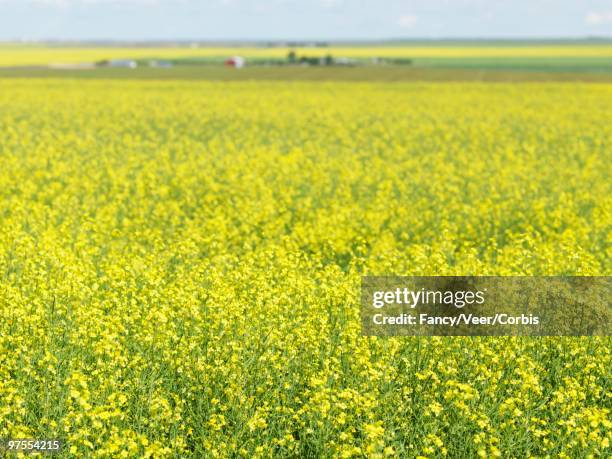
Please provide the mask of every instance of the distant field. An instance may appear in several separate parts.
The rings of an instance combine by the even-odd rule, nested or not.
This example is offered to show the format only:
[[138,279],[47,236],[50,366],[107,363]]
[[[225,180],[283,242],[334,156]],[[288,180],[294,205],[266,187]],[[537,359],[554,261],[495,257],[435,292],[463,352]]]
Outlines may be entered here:
[[504,82],[551,81],[612,82],[612,72],[556,71],[517,70],[498,68],[485,69],[471,68],[433,68],[402,66],[357,67],[351,68],[339,67],[247,67],[239,70],[220,66],[178,66],[170,69],[143,67],[135,69],[113,68],[100,68],[92,70],[58,70],[43,68],[34,68],[0,69],[0,78],[47,78],[108,79],[161,80],[205,80],[218,81],[279,80],[308,81],[375,81],[386,82],[413,81],[479,81]]
[[310,48],[260,47],[239,47],[229,48],[213,47],[199,48],[183,47],[179,48],[161,47],[64,47],[17,45],[6,45],[0,45],[0,66],[20,66],[45,65],[52,63],[92,62],[104,59],[131,58],[135,59],[158,58],[170,59],[214,57],[225,57],[238,54],[250,58],[277,58],[286,56],[290,49],[294,49],[299,55],[320,56],[331,54],[337,57],[362,58],[380,57],[393,58],[405,57],[414,59],[416,64],[460,66],[462,61],[471,67],[475,64],[490,66],[502,65],[500,61],[526,66],[535,65],[539,67],[544,63],[549,66],[567,67],[568,63],[573,67],[579,66],[611,68],[612,64],[612,44],[518,45],[507,46],[496,45],[392,46],[314,47]]
[[536,71],[585,72],[612,72],[612,57],[602,57],[580,56],[576,57],[560,56],[545,56],[535,57],[531,56],[517,57],[512,56],[502,57],[481,57],[427,57],[414,59],[414,65],[427,67],[456,68],[468,69],[472,68],[485,69],[506,69]]

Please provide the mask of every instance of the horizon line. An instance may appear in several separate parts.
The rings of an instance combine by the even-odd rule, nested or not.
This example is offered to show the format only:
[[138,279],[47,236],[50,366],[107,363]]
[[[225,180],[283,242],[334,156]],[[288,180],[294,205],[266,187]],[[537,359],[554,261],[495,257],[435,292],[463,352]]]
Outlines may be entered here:
[[588,35],[584,36],[526,37],[417,37],[406,38],[400,37],[376,38],[331,39],[319,38],[278,38],[274,39],[228,38],[188,38],[166,39],[159,38],[125,39],[92,38],[82,39],[51,38],[39,39],[22,38],[18,39],[0,39],[0,44],[83,44],[144,45],[159,44],[170,45],[174,44],[183,45],[221,45],[228,44],[244,46],[248,45],[269,46],[297,46],[303,45],[312,46],[324,46],[348,44],[378,44],[403,42],[408,43],[465,42],[506,42],[510,43],[543,42],[612,42],[612,35]]

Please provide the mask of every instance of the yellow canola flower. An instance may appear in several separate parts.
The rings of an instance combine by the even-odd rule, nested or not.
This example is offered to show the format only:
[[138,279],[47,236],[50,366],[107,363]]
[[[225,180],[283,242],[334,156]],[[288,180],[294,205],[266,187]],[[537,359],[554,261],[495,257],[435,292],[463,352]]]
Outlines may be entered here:
[[[435,275],[610,275],[612,88],[611,84],[355,83],[21,80],[1,79],[0,92],[0,438],[63,438],[63,457],[109,458],[296,457],[604,457],[609,456],[610,428],[609,394],[610,338],[451,338],[363,337],[360,331],[359,288],[362,274]],[[30,60],[48,59],[47,50],[32,48]],[[78,60],[95,56],[98,51],[70,50]],[[10,52],[1,50],[0,62],[11,62]]]

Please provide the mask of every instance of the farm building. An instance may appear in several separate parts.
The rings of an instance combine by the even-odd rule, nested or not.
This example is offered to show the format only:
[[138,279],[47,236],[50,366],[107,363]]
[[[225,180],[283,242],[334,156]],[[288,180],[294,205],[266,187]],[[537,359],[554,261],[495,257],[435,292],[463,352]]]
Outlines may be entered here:
[[244,67],[245,63],[245,59],[243,57],[239,56],[234,56],[229,58],[225,61],[225,65],[228,66],[236,68],[240,68]]
[[173,63],[171,61],[163,60],[153,60],[149,61],[149,67],[162,68],[169,68],[173,67]]
[[138,65],[136,61],[134,60],[109,60],[107,65],[110,67],[119,68],[136,68]]

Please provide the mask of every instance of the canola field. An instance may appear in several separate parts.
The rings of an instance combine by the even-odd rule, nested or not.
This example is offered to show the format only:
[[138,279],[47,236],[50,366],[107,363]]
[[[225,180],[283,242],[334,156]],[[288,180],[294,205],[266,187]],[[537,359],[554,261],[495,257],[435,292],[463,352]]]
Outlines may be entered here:
[[610,338],[377,338],[360,336],[359,287],[362,274],[429,275],[609,275],[611,271],[612,84],[348,83],[13,80],[0,80],[0,438],[61,438],[66,444],[58,457],[90,458],[325,457],[610,457]]
[[571,59],[576,62],[595,59],[598,64],[607,63],[612,56],[612,47],[609,43],[595,44],[582,44],[577,42],[568,44],[492,45],[468,45],[454,44],[379,46],[368,45],[360,46],[287,47],[265,47],[245,46],[227,47],[199,46],[165,47],[145,46],[141,47],[79,46],[52,46],[0,43],[0,66],[21,66],[44,65],[52,63],[68,63],[91,62],[107,59],[149,59],[154,58],[171,59],[194,58],[225,58],[235,55],[243,56],[248,59],[263,58],[285,58],[291,49],[299,55],[324,57],[329,54],[338,57],[345,57],[358,59],[375,57],[388,58],[447,59],[458,61],[465,59],[497,59],[508,60],[520,58],[527,59]]

